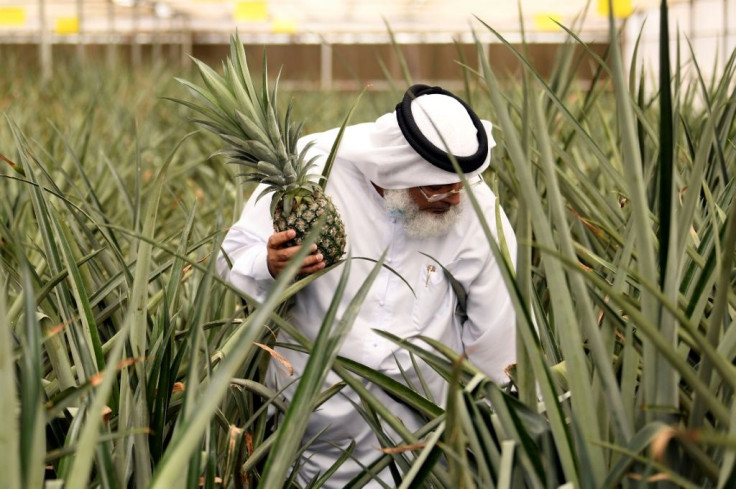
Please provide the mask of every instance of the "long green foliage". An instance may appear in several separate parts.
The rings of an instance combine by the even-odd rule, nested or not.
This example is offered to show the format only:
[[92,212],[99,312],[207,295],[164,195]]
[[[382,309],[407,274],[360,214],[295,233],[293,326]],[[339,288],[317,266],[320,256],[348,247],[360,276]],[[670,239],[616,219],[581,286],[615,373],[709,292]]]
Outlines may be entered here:
[[[518,363],[510,369],[512,386],[497,387],[456,353],[427,337],[424,348],[384,331],[380,333],[441,373],[451,385],[448,399],[426,399],[420,386],[408,386],[337,355],[338,340],[361,305],[357,297],[344,318],[325,318],[321,336],[312,344],[282,316],[283,305],[305,282],[292,283],[289,269],[262,304],[242,296],[213,272],[213,260],[227,226],[247,195],[217,157],[215,139],[190,130],[184,108],[160,99],[176,92],[173,73],[99,75],[70,71],[46,87],[27,77],[22,104],[7,104],[0,132],[0,353],[2,475],[8,488],[32,488],[63,481],[66,487],[240,488],[290,486],[304,443],[299,435],[310,412],[346,385],[363,399],[359,408],[387,450],[351,484],[358,488],[389,464],[399,472],[398,487],[554,488],[559,487],[733,487],[736,482],[735,329],[736,187],[736,123],[735,52],[714,80],[703,80],[698,62],[684,63],[691,46],[681,40],[676,58],[669,60],[666,1],[663,5],[660,72],[646,72],[636,59],[623,61],[613,21],[609,52],[599,58],[570,30],[550,76],[541,76],[524,54],[481,19],[482,28],[494,33],[521,61],[520,83],[499,76],[478,41],[479,67],[462,65],[464,85],[480,114],[494,121],[497,144],[487,180],[500,197],[519,238],[519,263],[508,263],[505,245],[485,230],[517,310]],[[285,331],[313,355],[303,378],[295,378],[299,402],[287,404],[263,382],[277,328]],[[312,131],[340,125],[355,95],[294,93],[294,118],[304,117]],[[411,432],[365,386],[370,382],[423,415],[428,424]],[[374,99],[356,112],[354,120],[370,120],[391,107],[396,96],[366,93]],[[593,77],[584,89],[575,76],[583,59],[594,61]],[[320,381],[331,368],[343,381],[323,392]],[[0,79],[0,89],[17,92],[17,79]],[[329,472],[313,483],[316,488],[329,479]]]

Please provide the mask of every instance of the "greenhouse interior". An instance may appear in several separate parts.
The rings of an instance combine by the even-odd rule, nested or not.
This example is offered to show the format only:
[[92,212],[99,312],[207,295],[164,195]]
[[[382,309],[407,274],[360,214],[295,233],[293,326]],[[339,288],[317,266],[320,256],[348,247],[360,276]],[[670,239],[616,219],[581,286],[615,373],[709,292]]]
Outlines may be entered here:
[[[512,56],[496,46],[502,39],[516,45],[523,40],[538,54],[531,54],[542,71],[548,68],[556,46],[566,41],[568,35],[562,26],[573,29],[581,40],[596,46],[597,53],[608,43],[608,0],[554,2],[547,0],[508,1],[504,0],[459,0],[454,2],[425,0],[384,0],[365,2],[354,0],[297,1],[277,0],[31,0],[0,0],[0,49],[37,64],[48,76],[55,59],[68,57],[135,66],[143,62],[187,63],[191,55],[211,62],[224,56],[229,36],[236,31],[247,46],[268,46],[274,60],[287,68],[283,77],[305,86],[329,89],[355,85],[348,69],[357,70],[362,80],[380,81],[383,77],[375,62],[363,62],[378,50],[385,56],[390,69],[398,69],[389,48],[394,41],[404,47],[409,68],[423,79],[454,77],[442,67],[452,63],[454,44],[473,45],[477,38],[495,52],[492,57],[501,66],[516,63]],[[673,37],[679,35],[689,40],[697,57],[703,60],[706,73],[723,63],[736,42],[736,6],[727,0],[678,0],[669,2]],[[617,0],[612,2],[615,19],[625,29],[620,41],[629,57],[638,39],[642,58],[656,64],[658,9],[657,0]],[[485,23],[494,29],[494,34],[483,28]]]
[[5,489],[733,489],[736,483],[736,0],[0,0],[0,485]]

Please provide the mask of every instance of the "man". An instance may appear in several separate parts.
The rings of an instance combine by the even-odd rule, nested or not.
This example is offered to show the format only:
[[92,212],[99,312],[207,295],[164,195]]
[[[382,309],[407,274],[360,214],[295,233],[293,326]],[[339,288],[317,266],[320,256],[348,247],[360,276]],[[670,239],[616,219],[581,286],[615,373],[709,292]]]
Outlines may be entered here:
[[[372,122],[347,127],[326,189],[344,220],[352,256],[376,259],[387,249],[386,265],[371,288],[360,313],[340,349],[340,354],[396,379],[420,387],[420,374],[429,387],[428,397],[441,405],[446,395],[446,382],[427,365],[417,373],[407,352],[372,331],[384,330],[404,338],[427,335],[464,354],[499,384],[508,380],[503,369],[515,361],[515,317],[512,304],[478,217],[464,195],[464,188],[446,149],[455,157],[481,206],[484,219],[495,236],[503,236],[515,262],[516,249],[515,236],[503,212],[498,223],[495,197],[480,176],[489,165],[492,140],[490,122],[480,120],[470,107],[449,92],[438,87],[412,86],[394,111]],[[228,280],[255,298],[261,298],[299,248],[284,246],[293,236],[293,231],[274,233],[266,199],[250,198],[238,222],[229,231],[222,246],[233,264],[231,270],[221,255],[217,269]],[[329,469],[353,439],[356,443],[353,458],[341,466],[325,487],[341,488],[381,454],[378,440],[353,405],[361,402],[352,390],[345,389],[319,408],[311,417],[305,440],[323,431],[318,441],[306,451],[300,476],[304,482]],[[304,288],[297,296],[289,320],[311,339],[315,339],[341,274],[338,266]],[[281,387],[293,381],[306,365],[306,355],[282,348],[278,351],[293,365],[295,378],[278,368],[269,368],[270,384]],[[354,296],[375,264],[366,260],[352,261],[344,303]],[[423,424],[412,412],[374,386],[366,386],[414,431]],[[337,129],[303,138],[301,144],[313,141],[313,154],[328,155],[337,133]],[[457,312],[458,298],[440,264],[445,267],[462,286],[467,295],[464,314]],[[325,268],[320,254],[314,253],[303,261],[300,274],[308,274]],[[386,470],[380,476],[385,484],[394,485]],[[330,372],[325,388],[340,379]],[[284,391],[287,398],[293,393],[294,384]]]

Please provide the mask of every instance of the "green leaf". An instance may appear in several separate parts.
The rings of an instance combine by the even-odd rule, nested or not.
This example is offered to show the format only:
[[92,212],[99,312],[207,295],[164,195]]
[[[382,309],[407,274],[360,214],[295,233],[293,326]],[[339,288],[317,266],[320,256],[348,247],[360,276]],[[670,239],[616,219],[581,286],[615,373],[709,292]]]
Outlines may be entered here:
[[325,189],[340,145],[344,134],[345,129],[349,123],[357,107],[360,100],[367,89],[365,86],[351,106],[340,127],[334,142],[333,143],[322,172],[320,183],[322,189]]
[[[43,459],[45,450],[45,419],[43,411],[44,393],[41,383],[43,360],[41,346],[41,329],[37,319],[37,305],[35,300],[33,283],[31,279],[32,270],[30,264],[20,248],[16,248],[16,257],[20,271],[20,281],[22,293],[19,298],[22,302],[22,320],[19,337],[21,349],[20,376],[20,440],[16,450],[20,457],[20,483],[23,488],[41,487],[44,475]],[[31,199],[34,211],[38,220],[42,239],[54,272],[61,269],[59,254],[54,242],[48,215],[48,208],[44,196],[38,186],[31,186]],[[20,153],[20,159],[26,173],[35,184],[35,176],[31,154],[24,137],[18,128],[11,123],[10,128]]]
[[151,485],[151,489],[170,488],[177,481],[184,468],[188,466],[191,454],[196,450],[213,414],[230,384],[230,380],[239,368],[251,345],[276,306],[280,303],[280,296],[299,268],[302,261],[309,252],[310,246],[317,240],[319,225],[305,238],[302,246],[288,266],[284,269],[275,282],[266,298],[227,341],[221,349],[224,360],[221,361],[198,398],[197,409],[187,420],[182,422],[178,427],[162,460],[157,467]]
[[[4,454],[0,459],[0,471],[3,475],[4,483],[8,489],[21,489],[21,481],[30,481],[34,469],[40,471],[40,467],[28,466],[24,468],[21,462],[21,429],[33,439],[38,439],[36,431],[41,432],[41,427],[22,427],[18,421],[17,410],[18,405],[17,388],[13,347],[15,342],[8,322],[4,322],[0,328],[0,391],[4,393],[0,398],[0,415],[5,421],[0,428],[0,453]],[[0,272],[0,317],[6,317],[7,278],[4,272]],[[28,384],[22,384],[21,396],[24,397],[23,391],[38,392],[40,386],[34,387],[34,383],[40,383],[40,378],[35,379],[31,377]],[[26,292],[27,300],[32,300],[32,289],[28,288]],[[25,463],[30,465],[41,461],[35,457]],[[35,402],[35,412],[38,413],[38,402]],[[29,451],[33,454],[35,451],[32,446]],[[36,416],[35,423],[40,422]]]
[[341,299],[347,283],[350,259],[346,260],[341,276],[315,342],[311,349],[308,360],[283,420],[275,443],[279,448],[279,453],[273,452],[267,460],[262,476],[261,484],[268,488],[270,484],[281,485],[285,479],[289,469],[294,462],[293,456],[301,442],[301,438],[307,427],[311,410],[311,401],[322,388],[324,380],[336,357],[343,338],[348,332],[357,315],[363,301],[381,268],[386,253],[385,251],[356,294],[351,300],[339,321],[333,326]]

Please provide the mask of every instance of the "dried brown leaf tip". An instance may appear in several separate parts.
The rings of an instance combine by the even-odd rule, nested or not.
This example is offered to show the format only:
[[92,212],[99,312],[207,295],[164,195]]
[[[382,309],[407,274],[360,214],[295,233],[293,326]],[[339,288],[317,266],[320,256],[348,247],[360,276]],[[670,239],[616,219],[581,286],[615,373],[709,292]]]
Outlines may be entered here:
[[293,376],[294,372],[293,366],[281,355],[277,352],[268,346],[263,344],[258,343],[254,343],[255,345],[268,352],[273,358],[277,360],[282,367],[286,370],[289,376]]
[[72,321],[67,321],[65,322],[55,326],[53,326],[47,330],[47,334],[50,336],[54,336],[64,330],[71,322]]
[[254,450],[253,436],[251,432],[246,432],[245,434],[246,448],[248,456],[250,456],[253,454]]
[[700,435],[700,431],[696,430],[687,430],[670,427],[665,427],[659,431],[653,440],[650,446],[650,452],[653,458],[658,461],[663,459],[667,447],[670,441],[674,438],[691,442],[698,442]]
[[[193,269],[193,265],[192,264],[188,264],[182,268],[182,276],[186,275],[188,273]],[[197,260],[196,263],[197,263],[201,264],[206,262],[207,260],[211,255],[212,254],[207,254],[207,255]]]
[[665,481],[670,479],[669,475],[662,473],[655,474],[644,479],[641,474],[631,473],[627,475],[630,479],[639,481],[644,480],[648,483],[658,482]]
[[516,375],[517,367],[517,363],[513,363],[508,365],[503,369],[504,372],[509,378],[514,379]]
[[[127,358],[120,361],[116,366],[116,370],[120,371],[121,370],[130,366],[134,364],[146,360],[142,357],[140,358]],[[102,382],[104,375],[104,371],[96,374],[90,377],[89,381],[91,385],[95,387],[99,386]]]
[[112,410],[109,406],[105,406],[103,409],[102,416],[104,425],[107,426],[109,422],[111,414],[112,414]]
[[100,385],[102,383],[104,372],[99,372],[101,373],[96,374],[91,377],[89,381],[92,386],[96,387]]
[[668,427],[663,427],[654,438],[650,446],[650,453],[655,460],[661,460],[665,452],[667,446],[672,439],[677,436],[678,432],[674,428]]
[[0,159],[4,161],[10,165],[11,167],[16,168],[17,166],[17,164],[12,161],[4,155],[1,152],[0,155]]
[[231,425],[230,428],[229,447],[230,451],[234,450],[237,443],[238,438],[242,433],[244,431],[236,426]]
[[569,212],[571,212],[579,221],[599,238],[603,237],[604,235],[603,231],[598,227],[594,225],[591,221],[583,216],[572,207],[568,206],[567,208]]
[[426,442],[420,442],[414,444],[404,445],[393,447],[382,448],[381,451],[386,454],[395,454],[402,453],[410,451],[417,451],[422,449],[426,446]]
[[[205,485],[205,481],[204,477],[200,477],[199,480],[199,486],[203,487]],[[222,482],[222,478],[220,477],[215,477],[214,479],[214,483],[217,484],[221,484]]]

